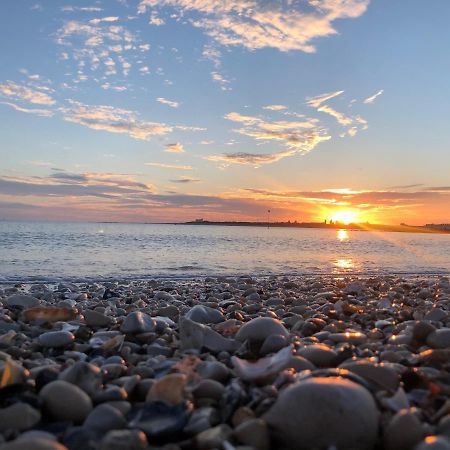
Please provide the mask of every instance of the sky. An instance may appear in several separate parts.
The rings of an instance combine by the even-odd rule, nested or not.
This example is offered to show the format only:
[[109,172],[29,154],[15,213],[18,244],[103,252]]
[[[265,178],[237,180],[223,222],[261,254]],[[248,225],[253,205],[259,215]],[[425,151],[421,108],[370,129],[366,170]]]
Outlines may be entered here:
[[406,223],[414,225],[450,222],[450,114],[449,1],[333,0],[187,0],[19,1],[3,0],[0,9],[0,220],[69,220],[139,222],[183,221],[196,219],[265,221],[270,208],[271,220],[321,221],[339,218],[390,224]]

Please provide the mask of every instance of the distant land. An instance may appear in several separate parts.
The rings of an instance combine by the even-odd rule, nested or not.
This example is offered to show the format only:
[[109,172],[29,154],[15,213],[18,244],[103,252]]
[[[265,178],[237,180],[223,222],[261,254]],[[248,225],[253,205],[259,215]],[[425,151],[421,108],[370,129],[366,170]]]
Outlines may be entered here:
[[209,221],[201,219],[180,223],[176,223],[176,225],[191,225],[206,226],[210,225],[229,226],[241,226],[264,227],[295,228],[301,228],[340,229],[360,231],[400,232],[417,233],[442,234],[450,234],[450,229],[441,228],[437,225],[413,226],[405,224],[395,225],[361,223],[355,223],[345,224],[338,222],[329,223],[321,222],[263,222],[231,221]]

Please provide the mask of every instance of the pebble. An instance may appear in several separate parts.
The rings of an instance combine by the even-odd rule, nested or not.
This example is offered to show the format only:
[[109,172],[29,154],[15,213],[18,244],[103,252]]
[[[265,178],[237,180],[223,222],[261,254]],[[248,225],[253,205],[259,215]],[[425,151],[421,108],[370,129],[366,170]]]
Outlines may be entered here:
[[155,320],[148,315],[139,311],[135,311],[128,314],[123,322],[121,327],[121,331],[126,334],[137,334],[151,332],[155,330],[156,324]]
[[196,305],[186,313],[185,318],[189,319],[195,322],[205,324],[214,324],[222,322],[225,320],[223,314],[219,310],[202,305]]
[[41,414],[39,410],[37,410],[28,404],[23,402],[19,402],[5,408],[0,408],[0,433],[9,430],[23,431],[29,429],[38,424],[41,418]]
[[279,320],[267,317],[259,317],[254,319],[253,319],[246,323],[241,327],[236,335],[236,339],[241,342],[248,340],[263,343],[266,338],[271,335],[279,335],[287,338],[290,334]]
[[427,337],[426,340],[427,345],[435,349],[445,348],[450,347],[450,328],[443,328],[431,332]]
[[108,432],[103,438],[101,443],[100,450],[144,450],[148,449],[148,442],[146,436],[142,431],[136,430],[114,430]]
[[83,313],[87,325],[91,327],[106,327],[110,325],[112,321],[112,318],[93,310],[86,309]]
[[49,383],[43,387],[39,394],[39,397],[43,403],[46,410],[52,417],[61,420],[72,421],[76,423],[80,423],[84,421],[92,409],[92,402],[89,396],[77,386],[62,380],[57,380]]
[[66,347],[73,343],[75,338],[73,334],[69,331],[52,331],[41,334],[38,339],[40,345],[44,347],[48,347],[57,348]]
[[102,433],[112,430],[119,430],[127,426],[127,421],[120,411],[116,408],[107,404],[100,404],[93,409],[86,418],[82,427]]
[[7,297],[5,301],[6,305],[14,307],[30,308],[39,305],[39,301],[40,300],[35,297],[30,295],[18,294],[14,294],[8,297]]

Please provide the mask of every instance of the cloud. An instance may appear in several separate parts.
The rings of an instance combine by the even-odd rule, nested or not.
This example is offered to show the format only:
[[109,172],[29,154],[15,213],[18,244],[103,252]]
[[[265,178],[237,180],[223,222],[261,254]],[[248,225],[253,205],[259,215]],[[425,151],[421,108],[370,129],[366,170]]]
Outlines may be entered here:
[[353,123],[353,119],[338,111],[328,105],[321,105],[317,110],[317,111],[325,113],[335,118],[340,125],[345,126],[350,125]]
[[115,16],[107,16],[107,17],[91,19],[89,22],[90,23],[94,25],[96,25],[103,22],[109,22],[107,23],[114,22],[115,22],[119,20],[119,17]]
[[263,107],[263,109],[267,110],[278,111],[286,110],[287,108],[287,106],[283,105],[268,105]]
[[211,76],[212,80],[220,84],[222,90],[227,91],[232,89],[229,86],[230,82],[224,75],[217,71],[213,71],[212,73],[211,71]]
[[17,111],[34,114],[45,117],[49,117],[53,115],[53,111],[45,109],[36,109],[38,108],[31,109],[23,107],[20,106],[13,103],[7,102],[0,102],[2,104],[9,106],[13,108]]
[[220,155],[214,155],[205,157],[206,160],[220,162],[231,164],[252,165],[258,168],[260,165],[273,163],[278,161],[286,157],[294,155],[296,153],[293,149],[289,151],[287,151],[265,154],[259,154],[240,152],[232,153],[228,153]]
[[25,163],[36,166],[41,167],[51,167],[55,165],[51,162],[36,160],[26,160]]
[[225,46],[241,46],[250,50],[266,48],[275,48],[282,51],[300,50],[309,53],[313,52],[317,49],[311,42],[316,39],[336,34],[336,30],[333,26],[333,22],[338,19],[359,17],[365,12],[370,0],[312,0],[302,3],[294,1],[272,2],[263,2],[259,0],[228,0],[219,2],[200,0],[142,0],[138,7],[138,13],[144,13],[149,8],[169,6],[175,9],[180,16],[183,12],[190,13],[189,19],[193,26],[201,29],[216,42]]
[[149,19],[149,22],[147,22],[151,25],[157,26],[161,26],[165,24],[165,21],[157,15],[155,11],[153,11]]
[[181,142],[177,142],[175,143],[170,143],[165,145],[166,149],[165,150],[166,152],[175,153],[182,153],[185,151],[184,148],[183,144],[179,143]]
[[55,100],[47,94],[39,91],[16,83],[8,80],[4,83],[0,85],[0,93],[1,95],[14,98],[14,99],[26,101],[34,104],[45,105],[53,105],[55,102]]
[[342,89],[341,91],[337,91],[328,93],[326,93],[313,97],[307,99],[307,103],[308,105],[317,109],[318,108],[325,102],[329,100],[338,96],[342,95],[344,92]]
[[166,105],[173,108],[177,108],[179,107],[179,103],[178,102],[169,100],[162,97],[159,97],[155,100],[158,102]]
[[87,105],[74,101],[70,101],[70,107],[60,108],[65,120],[70,122],[77,123],[92,129],[107,131],[115,133],[124,133],[137,140],[147,140],[153,136],[164,135],[172,131],[172,127],[161,123],[150,122],[139,120],[135,112],[127,110],[104,105],[96,106]]
[[81,7],[73,6],[67,5],[69,6],[65,6],[61,7],[61,11],[66,12],[73,12],[77,11],[84,12],[99,12],[103,10],[103,8],[99,7]]
[[188,184],[189,183],[196,183],[201,181],[200,179],[196,179],[188,177],[180,177],[182,178],[174,179],[169,180],[174,183]]
[[374,102],[376,98],[383,94],[384,92],[384,90],[379,90],[378,92],[371,96],[367,98],[362,102],[365,104],[370,104]]
[[192,170],[193,168],[192,166],[188,165],[167,164],[163,163],[154,163],[150,162],[148,163],[144,163],[144,165],[149,166],[161,168],[171,169],[180,170]]

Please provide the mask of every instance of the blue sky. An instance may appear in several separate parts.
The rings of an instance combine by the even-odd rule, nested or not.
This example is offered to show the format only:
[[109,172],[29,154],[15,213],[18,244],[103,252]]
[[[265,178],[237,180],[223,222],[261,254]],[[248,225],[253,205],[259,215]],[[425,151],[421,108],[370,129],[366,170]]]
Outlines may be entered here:
[[277,219],[317,220],[332,217],[336,211],[351,210],[362,220],[397,223],[443,222],[450,220],[450,135],[447,130],[450,60],[447,47],[450,35],[446,22],[450,12],[450,5],[446,0],[404,2],[357,0],[223,0],[149,0],[139,1],[15,2],[11,0],[0,3],[1,66],[0,71],[0,218],[40,218],[135,221],[150,220],[260,218],[269,206]]

